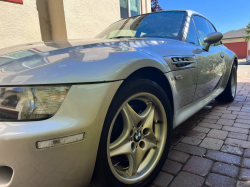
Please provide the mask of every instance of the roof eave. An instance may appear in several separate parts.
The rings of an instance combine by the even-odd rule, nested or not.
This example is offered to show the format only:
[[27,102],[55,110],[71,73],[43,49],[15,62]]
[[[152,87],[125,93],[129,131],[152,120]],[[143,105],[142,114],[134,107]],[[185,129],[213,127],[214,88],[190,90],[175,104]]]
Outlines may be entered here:
[[242,36],[240,37],[234,37],[228,38],[224,38],[221,40],[227,39],[231,39],[244,38],[246,36]]

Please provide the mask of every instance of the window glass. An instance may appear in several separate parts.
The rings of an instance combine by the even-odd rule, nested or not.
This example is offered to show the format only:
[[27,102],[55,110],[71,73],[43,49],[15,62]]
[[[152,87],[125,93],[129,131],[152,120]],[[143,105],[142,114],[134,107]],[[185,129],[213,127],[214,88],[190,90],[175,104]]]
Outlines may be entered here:
[[135,16],[140,14],[140,0],[130,0],[130,8],[131,16]]
[[[208,21],[207,22],[208,26],[209,25],[211,32],[217,32],[212,24]],[[214,44],[212,44],[212,46],[216,46],[221,45],[221,41],[218,42]]]
[[193,17],[195,24],[198,34],[198,38],[199,38],[200,45],[204,45],[205,46],[204,38],[207,34],[211,33],[210,29],[207,23],[207,20],[199,16],[193,16]]
[[193,21],[193,19],[191,19],[190,22],[189,30],[186,42],[191,43],[197,45],[199,45],[198,38],[197,39],[197,34]]
[[120,0],[120,8],[121,18],[127,18],[128,16],[128,0]]
[[207,23],[209,25],[211,32],[217,32],[213,26],[208,20]]
[[184,21],[186,17],[186,13],[182,11],[170,11],[168,12],[162,12],[151,14],[141,15],[122,20],[117,22],[113,24],[97,36],[99,38],[104,38],[125,37],[157,37],[164,38],[179,39],[183,26]]

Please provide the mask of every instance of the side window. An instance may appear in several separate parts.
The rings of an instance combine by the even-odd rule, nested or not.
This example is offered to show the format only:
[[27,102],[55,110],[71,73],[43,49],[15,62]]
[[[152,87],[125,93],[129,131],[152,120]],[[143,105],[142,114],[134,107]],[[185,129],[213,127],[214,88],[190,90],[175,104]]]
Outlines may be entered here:
[[208,21],[207,22],[208,26],[209,25],[211,32],[216,32],[216,31],[212,24]]
[[199,40],[198,42],[197,34],[193,21],[193,20],[191,17],[190,23],[189,30],[186,42],[189,43],[196,44],[194,45],[199,45]]
[[207,23],[207,20],[199,16],[193,16],[193,17],[195,24],[198,34],[198,38],[199,38],[200,45],[205,45],[204,41],[204,37],[208,34],[211,33],[210,29]]

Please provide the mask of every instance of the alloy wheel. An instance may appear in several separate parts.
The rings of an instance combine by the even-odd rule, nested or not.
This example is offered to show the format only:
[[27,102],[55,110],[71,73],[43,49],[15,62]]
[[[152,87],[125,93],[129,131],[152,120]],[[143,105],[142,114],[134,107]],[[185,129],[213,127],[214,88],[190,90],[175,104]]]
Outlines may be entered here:
[[140,93],[130,97],[130,98],[125,101],[116,114],[111,125],[108,137],[107,148],[108,160],[111,171],[118,180],[126,184],[131,184],[139,182],[146,178],[156,166],[160,159],[165,146],[167,135],[167,117],[163,106],[159,99],[150,93]]

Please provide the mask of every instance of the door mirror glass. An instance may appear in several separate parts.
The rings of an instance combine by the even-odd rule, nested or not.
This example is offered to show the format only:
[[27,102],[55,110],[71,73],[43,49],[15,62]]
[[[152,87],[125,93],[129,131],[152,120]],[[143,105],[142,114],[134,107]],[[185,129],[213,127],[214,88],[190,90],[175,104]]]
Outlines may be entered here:
[[208,51],[209,51],[209,49],[211,45],[216,43],[220,41],[223,37],[222,33],[218,32],[213,32],[209,34],[204,37],[205,47],[204,46],[203,50]]

